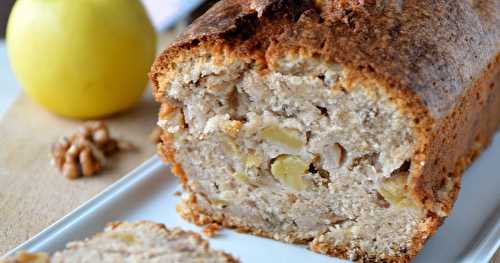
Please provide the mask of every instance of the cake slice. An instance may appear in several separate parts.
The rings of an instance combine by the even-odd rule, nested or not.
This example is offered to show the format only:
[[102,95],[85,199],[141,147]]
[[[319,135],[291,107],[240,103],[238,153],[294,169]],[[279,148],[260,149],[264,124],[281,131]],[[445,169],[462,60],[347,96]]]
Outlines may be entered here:
[[50,262],[50,258],[48,254],[44,253],[31,253],[23,251],[19,252],[14,256],[3,259],[0,259],[0,263],[48,263]]
[[309,245],[312,250],[329,255],[363,261],[406,262],[413,258],[450,212],[460,187],[460,177],[467,165],[488,145],[500,122],[499,50],[500,46],[500,5],[498,1],[446,1],[442,0],[366,1],[222,0],[197,20],[158,57],[150,73],[155,97],[161,104],[158,123],[163,130],[160,152],[182,183],[185,196],[177,211],[185,218],[196,224],[215,223],[283,241]]
[[220,263],[230,263],[238,261],[226,253],[210,249],[208,242],[202,239],[200,235],[196,233],[175,228],[170,230],[163,225],[145,221],[140,221],[135,223],[117,222],[109,224],[103,232],[83,241],[77,241],[68,243],[65,249],[56,253],[51,257],[42,253],[34,253],[20,252],[15,257],[4,259],[1,263],[49,263],[70,262],[74,263],[114,262],[165,262]]

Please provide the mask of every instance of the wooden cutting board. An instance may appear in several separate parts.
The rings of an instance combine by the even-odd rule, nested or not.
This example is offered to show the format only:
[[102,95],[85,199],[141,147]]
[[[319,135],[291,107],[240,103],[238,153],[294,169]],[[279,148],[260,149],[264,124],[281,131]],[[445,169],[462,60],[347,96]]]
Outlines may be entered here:
[[47,112],[33,103],[25,95],[21,95],[0,122],[0,256],[20,243],[30,238],[98,193],[154,154],[155,146],[149,140],[149,135],[156,122],[158,106],[151,98],[145,98],[130,111],[106,119],[112,134],[128,140],[138,146],[138,150],[133,152],[121,152],[111,158],[108,169],[97,176],[72,180],[65,179],[51,164],[49,153],[51,144],[61,136],[73,133],[82,122],[59,117]]
[[[105,188],[154,155],[156,146],[149,141],[149,136],[156,123],[159,105],[152,99],[150,87],[147,89],[145,98],[134,107],[128,111],[106,119],[112,134],[133,142],[139,149],[134,152],[122,152],[111,158],[107,169],[97,176],[70,181],[63,177],[50,163],[49,155],[51,144],[61,136],[71,134],[84,122],[67,119],[57,116],[46,111],[31,101],[26,95],[22,94],[0,120],[0,257],[8,251],[38,233],[100,192]],[[162,51],[175,37],[183,28],[185,23],[181,23],[172,30],[160,33],[158,39],[158,52]]]

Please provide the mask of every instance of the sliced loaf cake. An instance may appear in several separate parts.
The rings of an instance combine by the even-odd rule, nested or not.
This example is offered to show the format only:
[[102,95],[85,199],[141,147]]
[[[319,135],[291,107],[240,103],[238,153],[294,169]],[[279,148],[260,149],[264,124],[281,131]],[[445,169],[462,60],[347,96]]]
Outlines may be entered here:
[[163,225],[145,221],[140,221],[135,223],[117,222],[109,224],[103,232],[83,241],[77,241],[68,243],[65,249],[57,252],[50,257],[46,254],[21,252],[14,257],[5,259],[0,263],[61,263],[65,262],[78,263],[111,262],[125,262],[190,263],[234,263],[239,262],[226,253],[210,249],[207,241],[203,240],[199,234],[175,228],[169,230]]
[[306,1],[282,0],[222,0],[197,20],[157,58],[150,73],[156,99],[162,103],[158,122],[164,132],[159,150],[181,182],[186,194],[178,209],[182,216],[197,224],[215,222],[244,231],[288,242],[307,244],[313,250],[330,255],[367,261],[388,262],[406,262],[413,258],[450,212],[459,190],[462,171],[488,144],[500,121],[499,53],[500,49],[500,1],[467,1],[423,0],[393,1],[324,0]]

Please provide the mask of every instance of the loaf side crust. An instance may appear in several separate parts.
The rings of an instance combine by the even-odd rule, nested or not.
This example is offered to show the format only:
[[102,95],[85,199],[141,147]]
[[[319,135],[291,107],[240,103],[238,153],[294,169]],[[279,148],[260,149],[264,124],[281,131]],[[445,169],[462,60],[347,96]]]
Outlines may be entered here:
[[180,203],[177,207],[178,214],[188,221],[192,223],[200,226],[212,223],[217,223],[222,225],[227,228],[231,228],[242,233],[250,233],[258,236],[275,239],[289,243],[303,245],[307,245],[310,250],[323,254],[334,257],[363,262],[410,262],[411,260],[423,246],[428,237],[433,234],[442,223],[442,218],[434,217],[429,217],[426,223],[421,226],[421,231],[416,234],[413,239],[413,244],[410,251],[399,256],[385,256],[369,254],[362,250],[358,250],[353,253],[350,247],[346,246],[334,246],[329,243],[314,243],[309,240],[302,239],[289,235],[283,238],[277,238],[275,233],[268,232],[248,226],[242,226],[235,222],[229,220],[220,214],[211,214],[204,210],[197,204],[196,199],[191,195]]

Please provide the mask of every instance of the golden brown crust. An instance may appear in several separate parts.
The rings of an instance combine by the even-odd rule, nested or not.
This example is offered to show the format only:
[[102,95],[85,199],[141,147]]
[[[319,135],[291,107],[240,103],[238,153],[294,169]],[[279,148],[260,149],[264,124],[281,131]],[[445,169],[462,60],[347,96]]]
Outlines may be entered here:
[[[498,51],[498,42],[500,38],[500,5],[498,1],[480,0],[474,7],[467,1],[452,1],[416,0],[404,1],[404,5],[400,7],[391,5],[382,6],[381,1],[365,1],[362,6],[352,4],[360,1],[316,1],[316,7],[310,1],[246,0],[230,1],[221,1],[193,23],[157,60],[152,68],[151,77],[156,93],[159,89],[157,79],[164,67],[172,66],[173,60],[180,52],[197,46],[202,42],[224,42],[234,46],[242,42],[246,42],[246,53],[261,51],[271,56],[293,50],[305,49],[327,60],[369,72],[373,72],[378,78],[387,80],[393,87],[410,89],[415,92],[435,118],[440,118],[449,112],[460,98],[464,89],[478,76]],[[272,32],[262,32],[261,23],[271,18],[276,24],[281,24]],[[264,41],[257,35],[265,35],[266,42],[256,45],[247,42]]]
[[160,137],[162,141],[157,145],[159,155],[162,160],[167,163],[171,164],[171,171],[174,175],[178,177],[183,187],[187,187],[188,178],[187,177],[180,164],[175,161],[175,151],[171,144],[172,144],[173,136],[174,135],[164,132]]
[[4,259],[0,259],[0,263],[49,263],[49,257],[47,254],[43,253],[34,253],[23,251],[19,251],[15,256],[8,258]]
[[216,223],[211,223],[204,227],[203,232],[204,235],[211,238],[212,237],[216,236],[220,231],[221,229],[221,225]]
[[190,49],[209,43],[213,53],[228,46],[237,50],[238,56],[250,59],[265,67],[265,50],[275,38],[275,36],[281,35],[287,27],[312,5],[306,1],[249,0],[219,1],[206,13],[200,17],[173,43],[159,56],[151,68],[150,77],[155,98],[159,101],[163,101],[164,90],[160,89],[158,80],[164,70],[175,68],[176,64],[175,59],[184,53],[191,54]]
[[[409,262],[423,245],[429,236],[436,231],[442,221],[436,217],[431,217],[421,227],[422,232],[417,233],[414,238],[414,245],[411,251],[406,251],[399,256],[384,256],[369,254],[360,250],[356,250],[354,254],[349,246],[334,246],[330,243],[315,242],[310,239],[302,239],[297,237],[292,234],[284,238],[280,238],[281,241],[298,244],[308,245],[310,249],[316,252],[331,256],[365,262]],[[222,225],[227,228],[231,228],[242,233],[250,233],[258,236],[277,239],[273,233],[264,231],[256,228],[240,225],[219,214],[211,214],[200,207],[197,203],[197,199],[192,196],[190,198],[184,199],[182,203],[178,205],[177,212],[186,220],[197,225],[201,226],[214,223]]]

